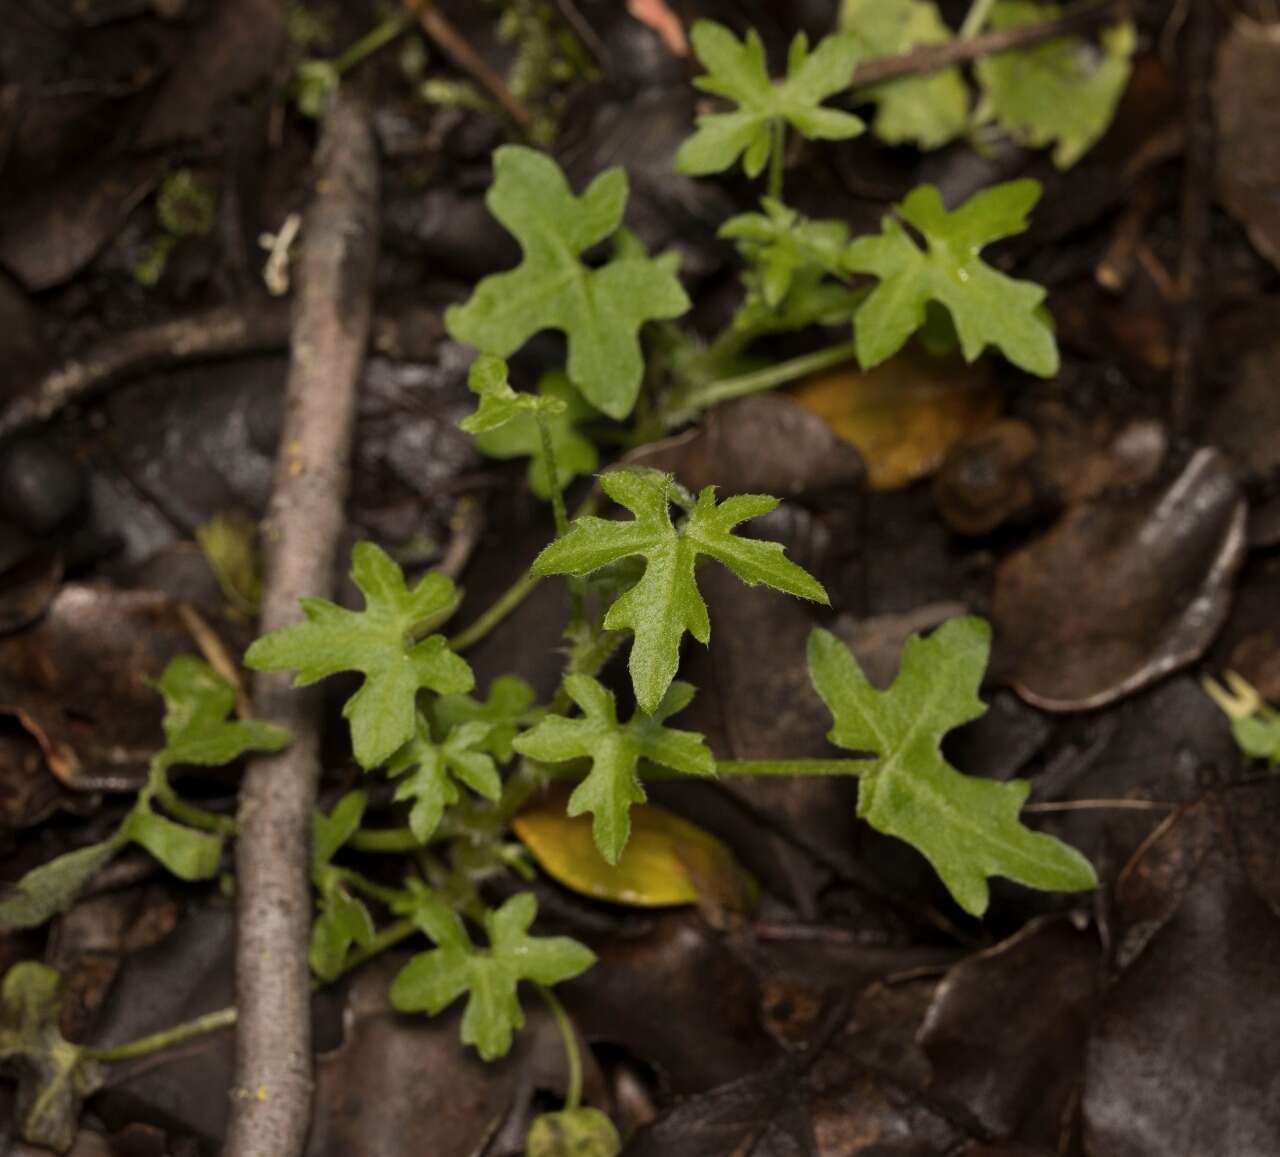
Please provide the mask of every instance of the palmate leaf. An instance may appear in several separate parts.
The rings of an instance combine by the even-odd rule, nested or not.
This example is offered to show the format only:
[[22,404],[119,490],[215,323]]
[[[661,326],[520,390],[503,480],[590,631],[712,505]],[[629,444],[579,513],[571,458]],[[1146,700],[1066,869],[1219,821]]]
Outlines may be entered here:
[[502,675],[490,684],[487,698],[483,702],[470,695],[441,696],[432,702],[431,711],[433,723],[444,732],[460,724],[473,721],[488,724],[488,732],[477,749],[489,752],[502,765],[513,757],[512,742],[521,729],[535,722],[540,713],[535,707],[536,697],[534,690],[525,680],[513,675]]
[[83,1099],[102,1086],[102,1067],[86,1055],[82,1047],[64,1039],[60,1027],[64,985],[62,976],[55,970],[32,960],[15,963],[5,975],[0,990],[0,1066],[19,1079],[15,1117],[23,1140],[61,1153],[72,1149]]
[[742,158],[743,170],[753,178],[763,171],[775,146],[774,125],[785,122],[810,139],[838,140],[855,137],[866,129],[861,119],[844,111],[823,107],[824,101],[848,87],[859,56],[856,43],[849,36],[828,36],[810,53],[806,35],[798,34],[791,44],[786,78],[775,83],[769,75],[762,40],[753,28],[742,42],[725,26],[703,20],[693,25],[691,39],[696,56],[709,72],[694,82],[699,88],[737,103],[734,111],[699,116],[695,133],[681,146],[676,158],[676,168],[695,177],[722,172]]
[[583,263],[582,253],[615,234],[621,223],[628,195],[627,175],[620,167],[605,171],[577,198],[556,163],[540,152],[519,146],[503,146],[494,153],[494,182],[485,200],[492,214],[516,237],[524,256],[517,268],[482,279],[467,303],[448,309],[445,322],[452,337],[488,353],[507,358],[541,330],[556,329],[567,335],[569,379],[596,408],[613,418],[624,419],[633,408],[645,369],[638,334],[646,321],[675,318],[687,311],[690,303],[677,277],[678,255],[668,254],[653,259],[631,248],[594,269]]
[[1036,180],[1023,179],[998,185],[977,193],[956,210],[947,211],[935,186],[919,186],[897,208],[899,216],[923,236],[928,247],[922,250],[895,218],[885,217],[880,235],[859,237],[847,248],[846,263],[850,271],[875,275],[881,281],[857,312],[855,325],[858,360],[867,369],[895,354],[925,322],[928,303],[937,301],[950,312],[966,361],[974,361],[988,344],[997,347],[1011,362],[1030,373],[1049,378],[1057,372],[1059,357],[1052,329],[1041,309],[1046,293],[1040,286],[1008,277],[981,260],[980,251],[993,241],[1025,231],[1027,215],[1039,199],[1041,190]]
[[715,761],[701,734],[664,727],[664,720],[684,709],[693,697],[693,687],[683,683],[673,683],[652,715],[638,713],[625,725],[618,722],[615,696],[592,677],[574,673],[563,680],[566,692],[583,713],[580,719],[551,715],[514,741],[516,752],[545,763],[561,763],[585,757],[591,761],[591,771],[570,796],[566,811],[570,817],[591,813],[593,817],[593,837],[603,859],[616,866],[630,836],[629,808],[647,799],[635,769],[642,757],[689,775],[709,776],[715,774]]
[[366,676],[361,687],[346,703],[343,714],[350,722],[355,757],[364,769],[376,768],[414,736],[417,691],[424,689],[446,694],[470,691],[475,681],[468,663],[450,651],[443,636],[436,634],[415,642],[414,632],[444,619],[456,607],[458,596],[450,579],[436,572],[425,575],[411,591],[398,564],[372,543],[358,543],[353,550],[353,579],[366,598],[366,610],[354,613],[323,599],[302,599],[306,622],[278,630],[257,640],[245,655],[245,665],[260,671],[296,670],[295,686],[304,686],[341,671],[356,671]]
[[[974,71],[982,92],[977,112],[978,121],[994,120],[1015,140],[1036,149],[1053,145],[1053,162],[1060,169],[1069,168],[1079,160],[1108,129],[1131,74],[1136,35],[1133,23],[1123,22],[1103,31],[1099,45],[1077,37],[1060,38],[977,61]],[[1065,11],[1056,4],[1042,4],[1016,0],[1004,0],[992,9],[991,24],[998,31],[1055,20]]]
[[250,751],[277,752],[289,743],[290,735],[284,728],[254,720],[235,721],[228,719],[236,705],[235,689],[205,662],[193,656],[177,656],[170,662],[155,685],[165,704],[163,728],[167,743],[156,759],[165,767],[176,765],[220,766],[231,762]]
[[983,915],[989,902],[988,877],[1000,875],[1040,890],[1075,891],[1097,887],[1097,876],[1088,861],[1074,849],[1052,837],[1026,829],[1017,817],[1030,789],[1027,781],[998,782],[964,775],[948,764],[939,747],[947,732],[982,715],[986,709],[977,694],[990,650],[990,628],[982,619],[965,618],[948,621],[928,637],[912,636],[903,649],[900,672],[890,689],[881,693],[871,685],[846,645],[827,631],[815,630],[809,639],[808,658],[811,679],[835,720],[828,739],[840,747],[873,754],[880,758],[860,775],[858,814],[878,831],[907,841],[926,857],[959,905],[973,915]]
[[[959,69],[951,67],[914,77],[906,77],[859,90],[860,94],[878,107],[872,127],[877,137],[889,144],[913,143],[924,149],[935,149],[961,136],[968,126],[969,95]],[[843,0],[840,15],[840,28],[855,39],[865,61],[901,54],[917,46],[946,43],[952,36],[932,0]]]
[[700,554],[712,557],[749,585],[764,584],[788,594],[826,604],[829,598],[819,582],[784,555],[781,544],[744,539],[732,533],[739,524],[773,511],[779,500],[763,495],[738,495],[716,504],[713,486],[703,490],[685,524],[677,530],[668,511],[673,478],[652,471],[621,470],[604,474],[600,485],[610,498],[636,515],[634,520],[622,522],[592,517],[577,518],[566,535],[548,546],[533,562],[533,573],[586,575],[629,556],[642,556],[646,562],[644,575],[610,607],[603,625],[610,630],[630,630],[635,635],[628,663],[637,700],[643,711],[655,713],[678,669],[680,643],[686,631],[705,644],[710,638],[710,620],[695,579],[695,565]]
[[419,715],[414,737],[388,762],[386,770],[388,777],[399,777],[394,798],[398,801],[412,800],[408,823],[416,838],[425,844],[435,832],[445,808],[458,802],[460,797],[456,781],[463,783],[487,800],[496,801],[501,793],[501,782],[493,758],[480,748],[489,734],[490,724],[478,721],[463,722],[451,727],[442,742],[433,742],[428,722]]
[[517,992],[519,982],[526,980],[548,987],[581,974],[596,961],[593,952],[568,937],[532,937],[527,932],[537,914],[537,901],[531,893],[520,893],[483,917],[490,948],[478,950],[472,943],[458,915],[438,895],[424,895],[414,913],[415,922],[438,946],[415,956],[394,979],[390,995],[392,1006],[401,1011],[437,1014],[464,994],[469,996],[462,1023],[462,1042],[476,1047],[483,1060],[494,1060],[508,1053],[514,1032],[525,1023]]

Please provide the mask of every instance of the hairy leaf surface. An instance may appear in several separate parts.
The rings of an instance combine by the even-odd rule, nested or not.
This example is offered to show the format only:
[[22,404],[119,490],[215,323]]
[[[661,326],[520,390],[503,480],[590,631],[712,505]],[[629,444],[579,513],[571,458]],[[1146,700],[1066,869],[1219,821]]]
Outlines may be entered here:
[[644,712],[655,713],[677,671],[681,641],[686,631],[705,644],[710,638],[709,616],[695,579],[695,565],[701,554],[714,558],[750,586],[763,584],[786,593],[825,604],[829,599],[820,583],[786,556],[781,544],[741,538],[732,532],[739,524],[775,510],[779,500],[763,495],[738,495],[716,504],[713,486],[703,490],[686,522],[678,529],[672,521],[669,508],[672,478],[650,471],[622,470],[604,474],[600,484],[608,496],[637,516],[625,523],[590,516],[575,520],[567,535],[547,547],[533,562],[534,573],[586,575],[626,557],[638,555],[647,560],[643,576],[612,605],[603,623],[608,630],[632,630],[634,637],[629,664],[637,700]]
[[741,42],[728,28],[704,19],[694,24],[690,37],[697,56],[708,72],[694,82],[699,88],[736,103],[734,111],[699,116],[696,131],[681,147],[675,160],[678,170],[693,175],[707,175],[727,170],[741,158],[744,171],[753,178],[763,171],[778,143],[774,126],[785,123],[811,139],[839,140],[855,137],[865,130],[864,122],[853,114],[823,106],[824,101],[848,87],[860,53],[852,37],[834,35],[826,38],[810,53],[806,35],[798,34],[791,44],[786,78],[775,83],[768,73],[763,43],[753,28]]
[[1028,830],[1017,818],[1031,786],[1024,779],[1004,783],[963,775],[945,760],[940,746],[945,733],[982,715],[986,709],[977,694],[990,650],[990,627],[978,618],[951,619],[928,637],[912,636],[903,649],[900,672],[891,688],[881,693],[870,684],[847,646],[831,633],[816,629],[810,637],[808,654],[811,679],[835,720],[828,739],[840,747],[874,754],[880,759],[860,774],[858,814],[879,831],[910,843],[927,858],[960,906],[976,916],[985,912],[989,900],[988,877],[998,875],[1044,890],[1076,891],[1097,887],[1097,877],[1090,863],[1074,849],[1050,836]]
[[532,937],[527,932],[537,914],[537,901],[531,893],[520,893],[484,916],[489,949],[474,947],[459,916],[439,896],[425,895],[413,915],[420,928],[438,947],[415,956],[398,974],[390,991],[392,1005],[401,1011],[437,1014],[464,994],[469,996],[462,1023],[462,1042],[476,1047],[483,1060],[494,1060],[508,1053],[514,1032],[523,1026],[524,1018],[516,989],[524,979],[547,987],[581,974],[596,961],[593,952],[568,937]]
[[884,218],[881,235],[858,237],[846,251],[849,270],[876,276],[880,281],[857,313],[854,327],[859,360],[864,369],[879,364],[902,348],[908,338],[925,324],[928,302],[937,301],[950,312],[966,361],[974,361],[989,344],[996,347],[1014,364],[1031,373],[1050,378],[1057,372],[1059,358],[1053,332],[1041,309],[1047,292],[1035,283],[1012,279],[981,260],[980,251],[991,242],[1025,231],[1027,215],[1040,198],[1039,183],[1026,179],[997,185],[977,193],[956,210],[948,211],[934,185],[919,186],[896,208],[900,217],[926,239],[922,249],[895,217]]
[[416,694],[423,689],[444,693],[467,692],[475,685],[468,663],[450,651],[443,636],[436,634],[415,642],[413,633],[424,625],[442,621],[456,606],[458,597],[451,579],[437,573],[427,574],[409,591],[400,567],[376,545],[361,542],[354,547],[352,577],[366,599],[365,611],[352,612],[324,599],[312,598],[301,600],[306,622],[278,630],[257,640],[246,653],[245,665],[257,670],[295,670],[297,686],[308,685],[342,671],[356,671],[366,676],[361,687],[346,703],[343,714],[349,720],[356,759],[366,769],[376,768],[414,736]]
[[574,673],[563,680],[566,692],[583,713],[579,718],[550,715],[514,742],[515,749],[521,754],[546,763],[561,763],[583,758],[590,760],[591,770],[569,798],[566,813],[571,817],[589,813],[593,815],[593,837],[605,861],[616,866],[630,835],[629,807],[648,798],[635,771],[642,756],[686,774],[708,776],[715,774],[715,761],[701,734],[664,727],[664,720],[684,709],[694,697],[690,684],[673,683],[651,716],[639,712],[625,725],[618,722],[615,696],[592,677]]
[[584,252],[615,234],[621,224],[628,196],[628,176],[618,167],[598,175],[579,198],[573,194],[560,168],[547,156],[522,146],[504,146],[494,153],[494,182],[485,200],[492,214],[516,237],[524,256],[516,269],[483,278],[466,304],[448,309],[445,322],[452,336],[489,354],[507,358],[543,329],[558,329],[568,338],[568,377],[592,404],[613,418],[626,418],[634,404],[645,368],[638,333],[646,321],[679,317],[691,304],[677,278],[678,256],[670,253],[653,259],[627,246],[627,252],[593,268],[582,262]]

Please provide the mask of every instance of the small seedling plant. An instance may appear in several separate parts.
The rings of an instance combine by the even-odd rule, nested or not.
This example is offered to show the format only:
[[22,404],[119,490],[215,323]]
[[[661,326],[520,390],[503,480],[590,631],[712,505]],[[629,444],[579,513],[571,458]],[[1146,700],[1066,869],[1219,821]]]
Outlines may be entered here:
[[[608,426],[610,445],[636,445],[696,419],[706,409],[850,359],[869,369],[914,341],[973,360],[991,350],[1031,375],[1053,376],[1059,358],[1043,289],[989,265],[983,249],[1025,229],[1041,188],[1027,179],[989,187],[950,209],[931,185],[911,190],[871,235],[852,237],[845,221],[808,219],[783,200],[791,145],[849,139],[867,127],[856,113],[829,103],[848,89],[859,59],[939,40],[937,10],[919,0],[874,5],[846,0],[842,30],[811,47],[803,35],[792,44],[781,80],[770,75],[761,38],[703,22],[691,29],[703,91],[718,99],[677,154],[677,168],[694,177],[740,170],[768,182],[757,209],[726,220],[720,233],[742,257],[743,301],[725,330],[707,340],[676,324],[691,307],[674,254],[651,255],[625,225],[627,173],[610,168],[576,194],[550,156],[517,144],[496,150],[487,206],[522,248],[518,266],[484,279],[445,317],[451,336],[477,350],[468,380],[478,404],[461,425],[487,455],[528,459],[531,492],[550,504],[555,536],[507,592],[463,629],[446,633],[462,593],[440,572],[410,580],[377,544],[358,543],[350,562],[362,609],[306,598],[299,622],[255,641],[243,658],[250,670],[294,672],[299,687],[347,672],[360,680],[343,709],[353,757],[370,784],[334,799],[314,817],[311,871],[316,901],[309,960],[317,985],[329,984],[393,945],[415,946],[388,993],[396,1010],[432,1017],[461,1004],[460,1039],[488,1062],[508,1054],[531,993],[545,1003],[563,1033],[569,1076],[564,1109],[534,1122],[529,1153],[616,1152],[621,1142],[606,1116],[581,1105],[581,1060],[570,1018],[554,989],[595,965],[593,951],[567,936],[541,934],[531,880],[540,866],[579,891],[623,902],[668,902],[669,887],[646,891],[627,848],[665,822],[646,803],[646,782],[656,778],[855,776],[860,819],[921,852],[964,913],[982,917],[995,875],[1038,889],[1069,892],[1096,887],[1095,871],[1075,849],[1020,822],[1027,781],[995,782],[954,768],[941,750],[946,734],[978,718],[992,632],[980,618],[961,617],[907,641],[893,685],[877,690],[839,637],[816,627],[807,642],[809,678],[832,718],[828,759],[726,760],[678,720],[697,692],[678,677],[684,648],[710,643],[712,622],[698,583],[702,567],[723,567],[740,582],[824,608],[828,592],[777,543],[750,536],[750,524],[779,506],[769,495],[687,491],[677,477],[637,467],[605,469],[592,431]],[[155,686],[165,703],[164,740],[137,800],[112,836],[35,868],[0,901],[0,928],[35,928],[65,909],[126,845],[140,846],[183,881],[215,879],[236,822],[182,800],[170,781],[175,768],[225,765],[248,753],[279,751],[290,737],[271,724],[235,717],[236,691],[199,658],[176,658]],[[42,964],[13,967],[0,990],[0,1060],[19,1074],[22,1135],[60,1151],[72,1145],[79,1102],[101,1084],[103,1068],[235,1022],[234,1007],[117,1047],[91,1048],[65,1041],[58,1028],[61,977]],[[480,690],[465,656],[544,581],[563,581],[568,611],[562,682],[547,703],[514,674]],[[938,144],[958,121],[956,78],[946,72],[869,92],[884,138]],[[538,839],[527,809],[552,797],[590,836],[599,870],[566,874],[557,840]],[[564,335],[566,362],[519,390],[507,360],[545,329]],[[785,363],[753,364],[752,346],[778,332],[846,330],[839,341]],[[1043,13],[1044,5],[978,3],[999,25]],[[1016,104],[995,79],[985,89],[988,119]],[[605,668],[625,651],[626,676],[607,686]],[[574,482],[585,497],[571,518],[564,495]],[[703,832],[708,856],[729,854]]]

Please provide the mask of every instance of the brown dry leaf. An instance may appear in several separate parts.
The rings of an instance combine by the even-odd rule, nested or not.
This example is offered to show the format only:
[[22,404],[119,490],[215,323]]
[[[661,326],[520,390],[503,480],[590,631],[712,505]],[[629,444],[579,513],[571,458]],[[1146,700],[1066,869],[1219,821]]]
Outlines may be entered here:
[[911,350],[867,372],[851,364],[817,377],[797,387],[792,396],[828,422],[838,435],[859,449],[866,465],[870,487],[875,491],[901,488],[936,471],[956,443],[997,420],[1001,402],[983,367],[965,365],[957,359],[941,359]]
[[1218,186],[1223,205],[1243,224],[1257,250],[1275,265],[1280,266],[1280,25],[1261,25],[1239,16],[1219,46],[1214,91],[1217,131]]
[[1209,645],[1229,610],[1234,579],[1245,552],[1245,504],[1227,461],[1213,449],[1197,451],[1175,479],[1131,497],[1107,497],[1073,506],[1053,531],[1006,558],[999,567],[991,612],[997,632],[994,667],[1028,703],[1054,712],[1088,710],[1110,703],[1196,660]]
[[1117,885],[1115,901],[1123,930],[1115,951],[1122,973],[1106,995],[1090,1041],[1083,1105],[1085,1148],[1090,1157],[1147,1157],[1151,1154],[1195,1153],[1197,1157],[1242,1157],[1275,1153],[1280,1127],[1277,1073],[1280,1069],[1280,995],[1273,980],[1280,949],[1274,843],[1280,788],[1275,780],[1227,789],[1174,816],[1134,857]]
[[540,796],[512,822],[515,832],[541,866],[551,877],[572,890],[601,900],[637,907],[660,907],[700,903],[714,910],[748,911],[755,901],[756,885],[720,840],[662,807],[648,804],[631,808],[631,837],[616,867],[602,860],[593,840],[590,816],[567,817],[564,810],[570,788],[559,786]]
[[149,685],[175,655],[196,650],[175,603],[157,592],[121,590],[104,585],[66,584],[57,594],[39,625],[0,642],[0,713],[14,715],[41,745],[50,768],[66,786],[79,790],[132,790],[142,783],[149,757],[162,743],[160,698]]

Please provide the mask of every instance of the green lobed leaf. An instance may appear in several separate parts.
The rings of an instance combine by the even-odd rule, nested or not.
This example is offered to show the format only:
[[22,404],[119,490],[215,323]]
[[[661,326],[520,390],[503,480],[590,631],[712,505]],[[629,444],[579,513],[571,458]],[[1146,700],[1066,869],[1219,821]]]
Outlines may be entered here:
[[629,556],[640,555],[647,561],[643,576],[611,606],[603,624],[609,630],[632,630],[634,637],[629,664],[637,701],[645,712],[655,713],[678,669],[680,643],[686,630],[705,645],[710,638],[710,620],[695,580],[695,565],[700,554],[714,558],[749,585],[765,584],[780,591],[825,604],[829,600],[821,584],[786,556],[780,544],[740,538],[732,533],[740,523],[773,511],[779,500],[763,495],[738,495],[716,505],[713,486],[703,490],[686,522],[679,529],[672,523],[669,506],[673,478],[650,471],[620,470],[604,474],[600,484],[610,498],[636,515],[635,520],[622,522],[587,516],[574,521],[567,535],[549,545],[533,562],[533,573],[586,575]]
[[[597,417],[599,413],[584,400],[563,372],[553,371],[543,375],[538,385],[540,400],[559,403],[557,408],[543,410],[542,420],[549,436],[557,483],[562,491],[577,477],[594,472],[600,462],[595,445],[578,431],[578,425]],[[522,412],[500,427],[477,434],[474,439],[477,449],[486,456],[501,460],[522,457],[530,458],[528,473],[531,488],[538,497],[547,500],[551,498],[551,481],[543,456],[543,445],[536,417],[532,413]]]
[[790,48],[786,78],[775,83],[768,72],[762,40],[753,28],[741,42],[728,28],[704,19],[693,24],[690,37],[695,53],[708,72],[694,82],[697,87],[738,104],[733,111],[699,116],[695,133],[682,145],[676,156],[676,168],[697,177],[725,171],[741,158],[744,171],[753,178],[763,171],[775,146],[774,125],[786,123],[811,139],[839,140],[855,137],[866,129],[861,119],[847,112],[823,107],[824,101],[848,87],[860,54],[852,37],[836,35],[825,37],[811,53],[804,33],[797,35]]
[[[1099,45],[1079,37],[1066,37],[979,59],[973,68],[982,92],[976,119],[997,122],[1012,139],[1034,148],[1054,146],[1053,162],[1060,169],[1070,168],[1100,139],[1110,125],[1131,73],[1137,34],[1132,23],[1124,21],[1103,31]],[[1002,31],[1059,19],[1065,10],[1059,6],[1015,0],[1004,0],[992,9],[991,28]]]
[[908,842],[926,857],[959,905],[972,915],[983,915],[989,902],[987,878],[998,874],[1037,889],[1071,891],[1095,888],[1098,880],[1090,863],[1076,850],[1050,836],[1028,830],[1017,818],[1031,786],[1022,779],[1004,783],[963,775],[948,763],[939,748],[945,733],[982,715],[987,710],[977,694],[990,650],[990,627],[978,618],[949,620],[928,637],[912,636],[904,646],[899,674],[890,689],[881,693],[870,684],[849,649],[831,633],[816,629],[809,638],[808,657],[811,679],[835,720],[828,737],[837,746],[878,756],[878,760],[860,775],[858,813],[876,830]]
[[481,280],[467,303],[448,309],[445,322],[452,337],[488,353],[507,358],[543,329],[561,330],[568,340],[568,377],[591,403],[610,417],[624,419],[634,406],[645,368],[638,333],[646,321],[676,318],[688,310],[690,303],[677,277],[678,255],[668,254],[655,258],[631,252],[592,268],[582,262],[583,253],[619,230],[628,197],[628,180],[622,168],[609,169],[594,180],[580,197],[574,195],[557,163],[537,151],[519,146],[503,146],[494,153],[494,182],[485,200],[492,214],[517,238],[524,256],[519,267]]
[[295,685],[304,686],[342,671],[356,671],[366,676],[360,688],[346,703],[343,715],[349,720],[356,760],[367,770],[377,767],[414,737],[417,692],[424,689],[446,694],[470,691],[475,679],[467,662],[450,651],[443,635],[435,634],[414,642],[414,631],[442,621],[457,606],[458,596],[451,580],[439,573],[426,574],[410,591],[401,569],[386,553],[371,543],[360,543],[354,548],[352,578],[365,597],[365,611],[352,612],[323,599],[312,598],[301,600],[306,622],[278,630],[257,640],[246,653],[245,665],[257,670],[297,670]]
[[760,295],[768,308],[777,308],[787,296],[798,274],[809,272],[820,275],[844,276],[844,255],[849,239],[849,228],[843,221],[809,219],[773,198],[765,197],[761,203],[764,212],[743,214],[730,219],[720,228],[718,236],[735,241],[743,257],[757,269]]
[[577,1108],[537,1115],[531,1124],[526,1143],[525,1157],[614,1157],[622,1151],[622,1141],[617,1129],[607,1115],[595,1108],[581,1106]]
[[127,841],[127,836],[121,830],[107,840],[81,848],[57,857],[28,872],[0,898],[0,932],[38,927],[56,915],[68,909],[86,885],[121,849]]
[[[877,109],[872,129],[879,138],[889,144],[914,144],[925,150],[935,149],[961,136],[969,125],[969,95],[959,68],[951,67],[916,76],[902,78],[861,89],[859,94],[874,103]],[[918,46],[941,44],[953,39],[933,0],[843,0],[840,11],[840,28],[855,40],[865,61],[904,53]]]
[[528,419],[539,413],[546,415],[561,413],[565,408],[564,400],[551,396],[539,396],[515,391],[509,384],[507,363],[501,358],[482,353],[471,365],[468,380],[469,388],[480,397],[476,412],[459,422],[459,427],[465,432],[476,435],[492,432],[522,417]]
[[413,800],[408,822],[416,838],[424,844],[431,839],[447,807],[457,803],[461,797],[455,780],[463,783],[487,800],[495,801],[501,796],[501,781],[492,756],[481,750],[490,730],[490,724],[479,721],[462,722],[450,728],[442,742],[434,742],[427,721],[419,715],[413,737],[388,763],[386,770],[389,777],[400,777],[394,797],[397,801]]
[[536,697],[533,688],[524,680],[514,675],[502,675],[492,682],[486,699],[482,702],[469,695],[440,696],[430,705],[433,724],[445,733],[464,722],[480,722],[489,724],[489,730],[477,749],[486,751],[502,764],[507,763],[513,756],[512,742],[521,729],[535,722],[542,713],[535,708]]
[[129,839],[143,847],[172,873],[182,879],[192,881],[208,879],[216,875],[221,859],[224,842],[222,835],[192,829],[152,812],[147,808],[138,808],[130,813],[122,829]]
[[343,845],[359,830],[367,803],[367,793],[359,790],[346,793],[334,806],[328,816],[318,811],[313,818],[312,856],[313,872],[329,864]]
[[375,935],[373,920],[363,902],[349,894],[342,886],[336,886],[322,894],[319,913],[313,925],[308,958],[312,970],[320,980],[331,981],[341,975],[352,947],[356,945],[365,946],[371,943]]
[[950,312],[966,361],[974,361],[988,344],[994,346],[1019,368],[1046,378],[1057,373],[1059,359],[1053,332],[1041,309],[1047,293],[1037,284],[1008,277],[980,259],[981,250],[993,241],[1025,231],[1027,215],[1040,197],[1040,184],[1030,179],[1003,183],[975,194],[956,210],[947,211],[935,186],[919,186],[896,208],[901,218],[923,236],[927,247],[922,250],[896,219],[885,217],[880,235],[859,237],[848,248],[846,260],[850,271],[874,275],[881,280],[858,311],[854,322],[858,359],[868,369],[896,353],[913,333],[925,326],[928,303],[937,301]]
[[616,866],[630,836],[630,805],[644,802],[647,796],[635,770],[643,757],[689,775],[714,776],[716,763],[701,734],[664,727],[664,720],[688,706],[694,691],[688,683],[672,683],[652,716],[639,712],[625,725],[618,722],[615,697],[593,677],[573,673],[564,679],[565,691],[584,714],[579,718],[551,715],[513,742],[518,753],[545,763],[561,763],[581,758],[590,759],[591,770],[570,796],[566,809],[569,817],[590,813],[593,817],[593,837],[603,859]]
[[60,1025],[63,997],[63,980],[58,972],[38,962],[24,961],[10,967],[0,987],[0,1068],[19,1078],[15,1118],[24,1141],[62,1153],[70,1149],[75,1140],[82,1100],[102,1086],[102,1068],[62,1036]]
[[424,896],[413,916],[421,929],[438,947],[414,956],[395,978],[390,995],[392,1006],[401,1011],[437,1014],[464,994],[469,996],[462,1023],[462,1042],[476,1047],[483,1060],[494,1060],[508,1053],[514,1032],[525,1023],[516,989],[524,979],[547,987],[579,975],[596,961],[592,951],[567,937],[534,937],[527,934],[538,910],[533,894],[521,892],[484,917],[489,949],[477,949],[471,942],[459,916],[438,896]]
[[235,710],[236,696],[234,688],[205,662],[191,655],[182,655],[170,661],[155,686],[165,702],[164,731],[167,743],[156,759],[164,767],[181,764],[219,766],[233,761],[249,751],[277,752],[289,744],[291,737],[286,729],[259,721],[229,721],[228,716]]

